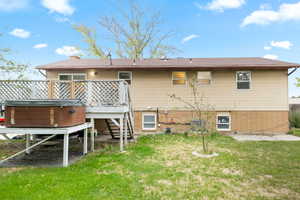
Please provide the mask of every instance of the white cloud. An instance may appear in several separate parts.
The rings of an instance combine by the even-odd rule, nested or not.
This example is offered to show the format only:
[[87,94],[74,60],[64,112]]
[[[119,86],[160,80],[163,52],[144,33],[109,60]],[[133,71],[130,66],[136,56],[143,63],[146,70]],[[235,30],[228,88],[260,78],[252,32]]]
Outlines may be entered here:
[[48,44],[44,43],[40,43],[42,44],[37,44],[33,46],[33,48],[38,49],[44,48],[48,47]]
[[201,36],[194,34],[192,34],[188,36],[183,38],[181,42],[181,43],[185,43],[193,39],[200,37]]
[[71,22],[69,18],[67,17],[60,17],[58,16],[54,18],[55,21],[59,23],[69,22],[70,23]]
[[271,50],[273,48],[269,46],[264,46],[264,50]]
[[241,25],[242,27],[245,26],[252,24],[265,25],[269,24],[273,22],[283,21],[296,20],[300,20],[300,11],[299,13],[300,7],[300,2],[297,3],[291,4],[289,4],[285,3],[280,5],[279,9],[277,11],[271,10],[257,10],[253,12],[248,16],[244,19]]
[[75,8],[70,5],[70,1],[72,0],[42,0],[42,2],[41,2],[44,7],[49,9],[50,12],[56,12],[65,15],[72,15],[74,13],[75,9]]
[[270,10],[272,7],[270,4],[266,3],[262,4],[260,6],[261,11],[262,10]]
[[80,49],[73,46],[64,46],[61,48],[57,48],[55,52],[60,55],[71,56],[83,54],[82,53]]
[[270,45],[274,47],[286,49],[290,49],[293,45],[290,41],[271,41]]
[[5,11],[12,11],[22,9],[27,7],[29,2],[28,0],[0,0],[0,10]]
[[10,32],[10,34],[16,37],[22,38],[24,39],[30,37],[31,33],[30,32],[23,29],[17,28],[16,28]]
[[276,55],[270,54],[268,54],[262,57],[268,59],[277,60],[278,58],[278,56]]
[[212,0],[212,2],[208,3],[208,5],[202,8],[204,8],[210,10],[212,10],[222,12],[226,9],[235,9],[241,7],[244,3],[245,5],[245,0]]

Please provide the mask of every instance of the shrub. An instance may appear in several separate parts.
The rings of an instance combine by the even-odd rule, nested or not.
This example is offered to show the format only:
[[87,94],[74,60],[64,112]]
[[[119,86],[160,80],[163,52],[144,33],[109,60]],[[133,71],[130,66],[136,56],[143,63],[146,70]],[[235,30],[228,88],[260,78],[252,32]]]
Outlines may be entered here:
[[289,119],[290,127],[295,128],[300,128],[300,112],[291,112],[289,116]]
[[294,129],[290,129],[292,130],[289,130],[287,134],[292,135],[294,134]]

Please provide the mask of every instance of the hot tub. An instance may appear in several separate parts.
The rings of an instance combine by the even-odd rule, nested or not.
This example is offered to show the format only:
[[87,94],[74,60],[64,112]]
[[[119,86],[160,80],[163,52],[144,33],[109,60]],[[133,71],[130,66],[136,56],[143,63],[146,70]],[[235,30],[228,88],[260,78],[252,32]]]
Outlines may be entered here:
[[85,108],[83,103],[79,100],[24,100],[20,101],[5,101],[5,123],[6,127],[49,127],[68,127],[78,125],[85,123]]

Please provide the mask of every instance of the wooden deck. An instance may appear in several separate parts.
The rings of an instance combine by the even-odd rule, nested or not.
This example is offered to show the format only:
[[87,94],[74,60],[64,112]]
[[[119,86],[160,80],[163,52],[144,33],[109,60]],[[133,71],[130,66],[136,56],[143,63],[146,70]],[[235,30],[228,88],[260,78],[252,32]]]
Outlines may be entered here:
[[[86,105],[86,118],[89,118],[92,123],[94,123],[94,119],[104,119],[109,120],[111,126],[115,126],[119,129],[120,149],[123,152],[124,144],[127,145],[127,138],[134,138],[134,118],[132,104],[130,97],[128,84],[122,80],[113,80],[109,81],[99,80],[73,81],[45,80],[2,80],[0,83],[0,104],[4,105],[6,100],[26,100],[37,99],[41,100],[45,99],[79,99]],[[111,132],[112,137],[116,137],[116,133]]]

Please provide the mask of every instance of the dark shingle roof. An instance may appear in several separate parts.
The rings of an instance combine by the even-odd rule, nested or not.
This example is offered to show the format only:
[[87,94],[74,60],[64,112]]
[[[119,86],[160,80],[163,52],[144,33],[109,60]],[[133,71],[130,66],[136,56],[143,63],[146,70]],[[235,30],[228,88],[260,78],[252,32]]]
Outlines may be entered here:
[[187,70],[228,69],[285,69],[297,67],[300,67],[300,64],[291,63],[287,62],[256,57],[246,57],[242,58],[179,58],[157,59],[141,59],[135,61],[131,59],[112,59],[112,66],[109,59],[78,59],[74,58],[44,65],[38,66],[37,69],[52,70],[57,70],[76,69],[80,70],[85,69],[107,69],[130,70],[143,69],[162,70]]

